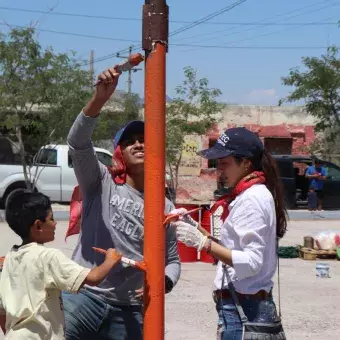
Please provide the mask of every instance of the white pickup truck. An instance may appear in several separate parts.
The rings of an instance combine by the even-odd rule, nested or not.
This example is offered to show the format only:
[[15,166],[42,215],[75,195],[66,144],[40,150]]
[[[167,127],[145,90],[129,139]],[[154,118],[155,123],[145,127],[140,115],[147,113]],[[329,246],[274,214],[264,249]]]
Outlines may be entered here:
[[[36,190],[50,197],[52,202],[67,203],[71,201],[73,190],[77,183],[72,164],[72,160],[69,154],[69,147],[66,145],[47,145],[42,147],[34,158],[34,166],[30,166],[30,173],[36,184]],[[22,165],[16,165],[0,164],[0,199],[4,204],[10,193],[17,189],[26,188]],[[112,154],[107,150],[95,147],[97,158],[105,165],[110,166],[112,163]]]

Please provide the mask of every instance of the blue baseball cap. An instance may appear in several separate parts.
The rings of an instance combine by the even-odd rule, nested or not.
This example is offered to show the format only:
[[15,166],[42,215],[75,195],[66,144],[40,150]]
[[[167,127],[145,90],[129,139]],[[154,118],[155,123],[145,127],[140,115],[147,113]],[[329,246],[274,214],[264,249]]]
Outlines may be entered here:
[[233,155],[246,158],[258,158],[262,156],[264,150],[264,146],[260,138],[254,133],[247,129],[243,127],[237,127],[228,129],[220,136],[214,146],[211,147],[211,148],[200,151],[197,154],[207,159],[220,159],[228,156]]
[[121,129],[117,132],[113,141],[114,147],[116,149],[120,143],[122,141],[123,141],[126,136],[132,133],[143,133],[144,135],[144,121],[141,121],[137,120],[135,121],[131,121],[128,123]]

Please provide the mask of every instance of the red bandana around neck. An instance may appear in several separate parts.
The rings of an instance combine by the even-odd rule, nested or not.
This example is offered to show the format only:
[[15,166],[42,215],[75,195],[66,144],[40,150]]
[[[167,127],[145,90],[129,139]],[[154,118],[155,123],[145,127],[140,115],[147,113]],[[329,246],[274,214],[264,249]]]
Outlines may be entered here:
[[[68,229],[66,233],[65,240],[66,242],[67,237],[73,235],[80,233],[81,225],[82,200],[82,197],[79,186],[76,186],[73,192],[70,205],[70,216],[69,225]],[[119,145],[114,151],[112,158],[112,167],[107,167],[111,175],[114,182],[119,185],[122,185],[126,183],[126,165],[123,158],[122,151]]]
[[266,181],[264,173],[259,171],[255,171],[243,178],[235,187],[230,194],[224,196],[217,200],[210,210],[212,214],[220,207],[223,206],[223,211],[220,219],[224,222],[227,217],[228,217],[229,213],[229,204],[239,195],[243,192],[248,189],[252,186],[256,184],[264,184]]

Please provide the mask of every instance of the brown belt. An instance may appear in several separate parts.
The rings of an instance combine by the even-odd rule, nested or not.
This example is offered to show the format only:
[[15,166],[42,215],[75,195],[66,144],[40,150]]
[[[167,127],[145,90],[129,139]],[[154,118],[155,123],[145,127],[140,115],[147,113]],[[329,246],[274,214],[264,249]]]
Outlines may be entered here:
[[[270,294],[264,290],[260,290],[255,294],[246,294],[236,293],[239,298],[244,298],[256,300],[266,300],[269,298]],[[229,290],[228,289],[224,289],[222,290],[215,290],[213,293],[213,297],[215,302],[221,299],[225,299],[232,298],[232,296]]]

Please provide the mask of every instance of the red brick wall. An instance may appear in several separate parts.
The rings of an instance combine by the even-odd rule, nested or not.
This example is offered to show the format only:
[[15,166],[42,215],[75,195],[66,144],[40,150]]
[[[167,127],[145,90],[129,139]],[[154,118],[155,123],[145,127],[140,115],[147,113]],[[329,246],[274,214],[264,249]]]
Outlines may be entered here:
[[[265,137],[272,138],[292,138],[292,154],[299,155],[309,155],[309,149],[315,138],[314,126],[307,126],[288,124],[283,124],[271,126],[262,126],[255,124],[245,125],[245,127],[258,134],[263,141]],[[210,169],[209,174],[205,172],[208,167],[208,160],[202,159],[201,175],[199,177],[191,178],[184,178],[179,180],[178,200],[179,202],[184,201],[199,200],[208,200],[211,192],[216,189],[216,175],[214,170]],[[231,124],[220,130],[217,125],[213,127],[207,135],[202,138],[202,148],[204,149],[209,147],[209,139],[217,139],[218,137],[224,130],[236,126]],[[195,185],[192,185],[194,179]]]
[[[245,127],[252,131],[256,133],[260,136],[262,140],[266,137],[292,138],[292,154],[298,155],[296,154],[302,155],[310,153],[308,150],[315,138],[314,126],[307,126],[288,124],[284,124],[269,126],[263,126],[256,124],[251,124],[249,125],[245,125]],[[218,128],[216,124],[207,135],[202,138],[202,145],[203,149],[208,148],[209,146],[209,139],[217,139],[218,137],[224,130]],[[205,159],[202,162],[202,167],[203,169],[208,167],[208,163]],[[235,125],[230,124],[224,129],[235,127]]]

